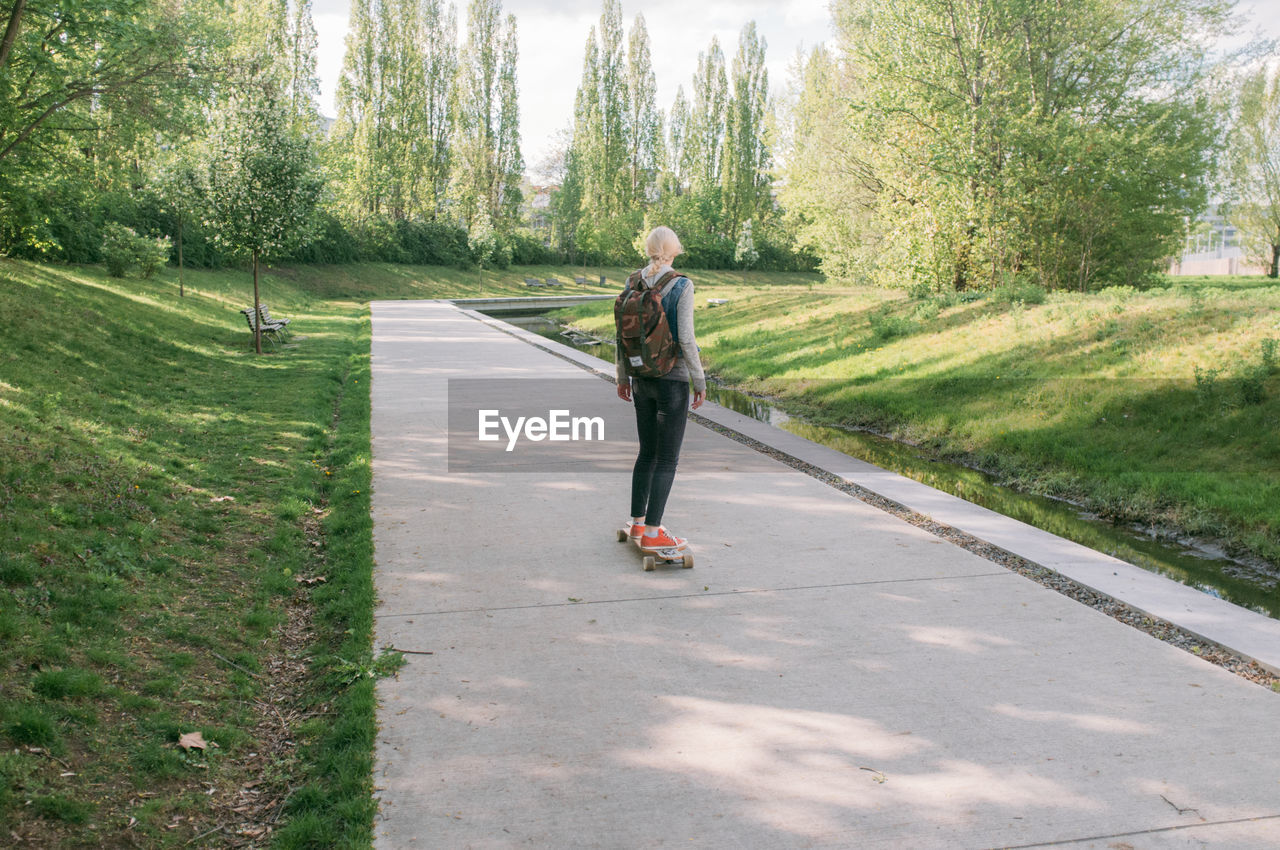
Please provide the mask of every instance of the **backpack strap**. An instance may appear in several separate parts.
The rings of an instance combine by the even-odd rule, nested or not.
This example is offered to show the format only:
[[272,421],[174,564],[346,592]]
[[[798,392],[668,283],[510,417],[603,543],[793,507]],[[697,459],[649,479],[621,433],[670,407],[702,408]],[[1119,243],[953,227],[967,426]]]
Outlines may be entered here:
[[678,324],[678,304],[685,287],[689,283],[688,278],[673,270],[664,275],[654,286],[659,289],[667,283],[672,277],[676,278],[669,291],[662,298],[663,310],[667,314],[668,326],[673,338],[679,347],[680,342]]
[[660,291],[673,277],[682,277],[674,269],[665,273],[654,282],[653,288]]

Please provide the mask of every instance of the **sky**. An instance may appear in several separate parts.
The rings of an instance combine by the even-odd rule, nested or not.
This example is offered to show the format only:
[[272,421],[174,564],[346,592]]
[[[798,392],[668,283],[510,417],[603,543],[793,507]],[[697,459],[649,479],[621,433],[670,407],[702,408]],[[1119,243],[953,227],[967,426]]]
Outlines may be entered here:
[[[767,43],[766,61],[772,93],[780,97],[785,91],[798,50],[808,51],[833,37],[828,0],[652,0],[644,4],[622,2],[623,23],[628,31],[637,13],[643,13],[649,34],[657,85],[657,106],[665,112],[673,103],[678,85],[688,96],[699,53],[705,51],[713,36],[718,38],[727,63],[731,63],[742,26],[752,19]],[[536,176],[539,165],[554,148],[558,132],[571,127],[574,98],[581,76],[585,45],[592,26],[599,24],[602,0],[509,0],[503,3],[503,12],[516,14],[519,39],[517,82],[520,94],[520,127],[526,170]],[[350,0],[313,0],[313,14],[319,38],[319,67],[322,114],[335,117],[334,95],[341,72],[348,22]],[[1251,21],[1249,29],[1280,40],[1280,0],[1240,0],[1236,9]],[[460,30],[465,30],[466,0],[456,0]]]

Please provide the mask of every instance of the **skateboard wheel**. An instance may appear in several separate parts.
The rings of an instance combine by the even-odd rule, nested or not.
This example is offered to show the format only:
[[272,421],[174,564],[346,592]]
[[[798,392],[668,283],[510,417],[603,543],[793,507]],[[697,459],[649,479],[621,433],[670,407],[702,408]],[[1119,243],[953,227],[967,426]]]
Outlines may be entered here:
[[687,553],[683,555],[682,562],[682,567],[685,569],[691,569],[694,565],[694,558],[692,554]]
[[621,529],[617,529],[617,538],[618,542],[626,542],[628,536],[629,536],[627,532]]
[[646,571],[655,571],[656,561],[654,556],[650,555],[646,555],[643,559],[643,569]]

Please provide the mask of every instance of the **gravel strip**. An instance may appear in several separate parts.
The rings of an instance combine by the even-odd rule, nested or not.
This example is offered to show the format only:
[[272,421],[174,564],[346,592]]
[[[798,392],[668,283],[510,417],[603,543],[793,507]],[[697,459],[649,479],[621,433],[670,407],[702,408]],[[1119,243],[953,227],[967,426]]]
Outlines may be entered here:
[[[756,451],[773,458],[830,486],[964,549],[1103,613],[1119,621],[1210,662],[1250,681],[1280,693],[1280,678],[1253,661],[1240,656],[1230,650],[1191,634],[1171,622],[1154,618],[1108,596],[1101,594],[1058,573],[953,527],[939,523],[898,503],[695,413],[690,411],[690,418],[697,423]],[[484,322],[526,343],[581,368],[590,368],[561,353],[492,323],[500,320]],[[590,369],[603,380],[614,384],[614,377],[601,369]]]

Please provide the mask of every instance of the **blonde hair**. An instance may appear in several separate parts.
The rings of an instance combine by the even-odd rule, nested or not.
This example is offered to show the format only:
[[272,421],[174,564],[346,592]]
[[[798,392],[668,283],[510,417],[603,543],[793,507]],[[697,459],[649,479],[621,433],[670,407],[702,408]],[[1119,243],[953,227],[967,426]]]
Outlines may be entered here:
[[670,262],[678,255],[683,252],[683,247],[674,231],[670,228],[665,226],[659,226],[652,229],[645,240],[646,253],[656,266],[658,260]]

